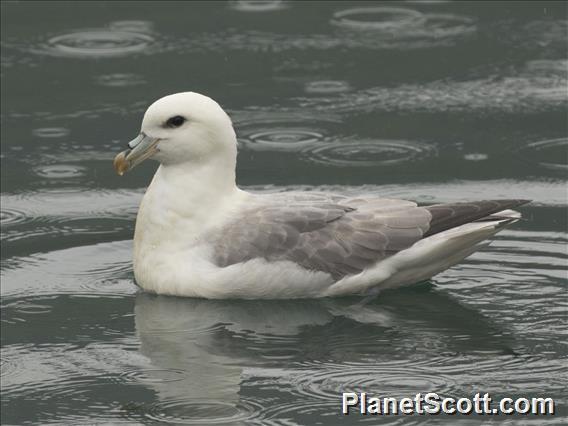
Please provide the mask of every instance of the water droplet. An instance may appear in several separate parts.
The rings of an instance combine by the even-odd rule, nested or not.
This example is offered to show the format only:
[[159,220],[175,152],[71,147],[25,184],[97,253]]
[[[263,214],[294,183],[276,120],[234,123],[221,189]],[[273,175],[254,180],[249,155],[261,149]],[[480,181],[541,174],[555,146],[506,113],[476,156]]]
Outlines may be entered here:
[[317,81],[308,82],[305,86],[305,90],[307,93],[320,94],[324,94],[339,93],[348,91],[351,89],[350,84],[344,81],[332,80],[321,80]]
[[58,138],[67,136],[70,132],[69,129],[61,127],[54,127],[52,128],[38,128],[33,130],[32,133],[34,135],[43,138]]
[[302,151],[302,156],[309,161],[330,165],[347,167],[350,166],[367,166],[365,167],[395,165],[407,162],[415,161],[431,154],[434,150],[431,146],[420,143],[398,140],[378,140],[374,141],[344,142],[335,142],[321,145]]
[[81,166],[60,164],[62,165],[54,165],[42,166],[34,168],[35,174],[41,177],[52,179],[57,179],[78,177],[84,175],[85,171],[85,168]]
[[470,161],[481,161],[486,160],[488,159],[488,155],[484,153],[469,153],[464,155],[464,159]]
[[140,52],[145,50],[154,42],[154,38],[149,35],[136,32],[126,31],[120,31],[109,29],[93,29],[95,30],[79,31],[60,35],[50,38],[44,47],[40,52],[62,56],[81,57],[103,57],[120,56]]
[[287,7],[286,2],[281,0],[237,0],[230,2],[230,7],[235,10],[239,11],[248,12],[265,12],[272,11],[281,10]]

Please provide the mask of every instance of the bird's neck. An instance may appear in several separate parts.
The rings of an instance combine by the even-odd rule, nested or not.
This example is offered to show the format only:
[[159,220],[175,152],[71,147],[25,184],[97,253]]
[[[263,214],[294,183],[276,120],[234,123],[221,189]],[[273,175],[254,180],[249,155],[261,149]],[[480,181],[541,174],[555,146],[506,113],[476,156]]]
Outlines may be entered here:
[[175,164],[161,165],[158,169],[148,190],[155,190],[157,198],[165,207],[186,210],[178,213],[188,213],[197,209],[202,206],[211,208],[218,203],[223,203],[224,199],[231,196],[238,190],[235,181],[235,162],[219,158],[206,163],[192,162]]

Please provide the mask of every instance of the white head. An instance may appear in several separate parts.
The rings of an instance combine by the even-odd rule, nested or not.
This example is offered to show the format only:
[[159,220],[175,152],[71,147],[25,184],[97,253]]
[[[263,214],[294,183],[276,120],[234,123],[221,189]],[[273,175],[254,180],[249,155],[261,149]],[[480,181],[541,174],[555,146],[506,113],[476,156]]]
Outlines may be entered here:
[[139,164],[147,158],[155,159],[165,166],[177,164],[188,163],[188,167],[215,162],[219,162],[225,167],[230,167],[234,169],[236,158],[237,142],[230,118],[216,102],[207,96],[192,92],[183,92],[164,97],[156,101],[147,109],[142,122],[140,135],[129,143],[129,149],[121,153],[115,158],[114,165],[117,172],[121,174]]

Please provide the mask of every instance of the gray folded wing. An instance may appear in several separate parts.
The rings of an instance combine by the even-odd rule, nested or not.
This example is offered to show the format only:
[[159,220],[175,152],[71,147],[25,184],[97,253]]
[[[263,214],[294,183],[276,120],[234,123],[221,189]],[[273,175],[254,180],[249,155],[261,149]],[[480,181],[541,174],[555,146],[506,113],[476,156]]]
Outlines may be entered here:
[[360,272],[378,261],[410,246],[423,237],[429,226],[431,215],[425,208],[416,207],[416,203],[400,200],[374,199],[349,199],[342,197],[327,200],[318,198],[305,200],[291,197],[274,205],[269,204],[252,207],[220,231],[215,242],[214,256],[217,265],[226,266],[261,257],[268,261],[289,260],[309,270],[327,272],[335,279]]
[[223,267],[257,258],[263,258],[269,261],[285,260],[294,262],[309,270],[327,272],[336,280],[348,275],[357,274],[373,264],[411,246],[420,239],[472,221],[481,220],[497,212],[527,203],[527,200],[495,200],[466,203],[443,204],[421,207],[410,201],[373,198],[349,198],[339,195],[315,193],[298,193],[259,196],[250,208],[243,212],[232,222],[220,230],[212,239],[214,246],[214,262]]

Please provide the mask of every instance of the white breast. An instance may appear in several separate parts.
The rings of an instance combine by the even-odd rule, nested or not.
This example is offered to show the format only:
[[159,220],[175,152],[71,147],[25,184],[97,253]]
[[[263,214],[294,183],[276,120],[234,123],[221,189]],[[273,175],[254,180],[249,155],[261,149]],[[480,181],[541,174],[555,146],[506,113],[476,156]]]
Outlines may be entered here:
[[[176,189],[176,184],[164,178],[159,169],[144,196],[138,213],[134,241],[134,272],[137,284],[147,291],[163,294],[212,298],[223,298],[316,297],[333,282],[328,274],[321,272],[309,272],[290,262],[267,263],[263,258],[219,269],[212,261],[212,243],[207,236],[217,234],[212,230],[220,228],[248,205],[252,195],[235,187],[222,194],[201,182],[193,184],[193,188],[203,188],[203,191],[192,191],[188,194]],[[190,177],[185,176],[183,187],[187,187]]]

